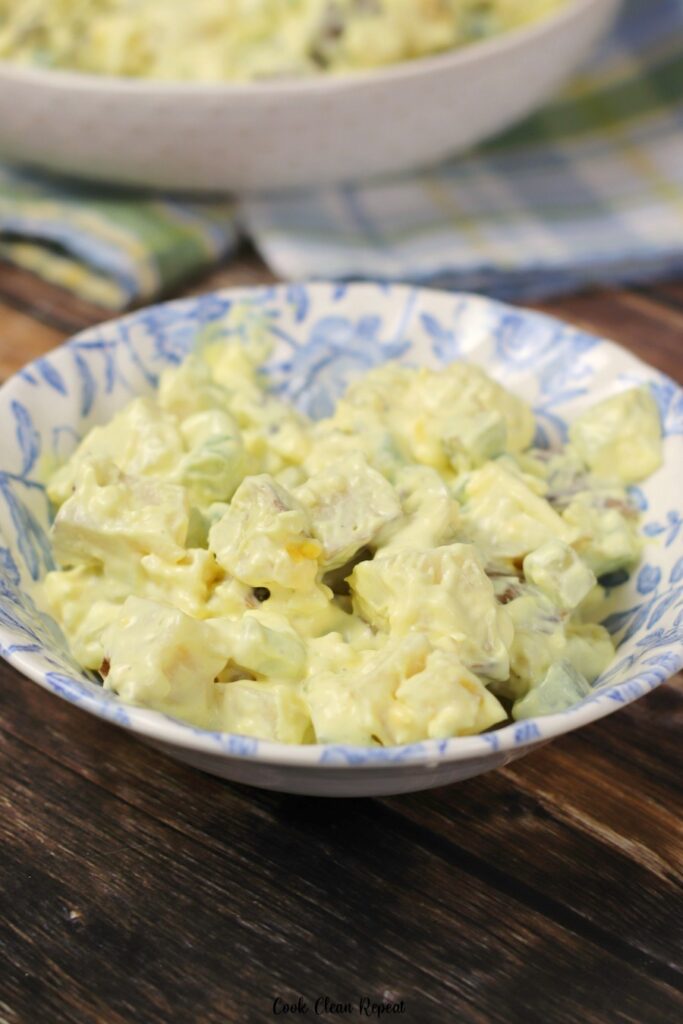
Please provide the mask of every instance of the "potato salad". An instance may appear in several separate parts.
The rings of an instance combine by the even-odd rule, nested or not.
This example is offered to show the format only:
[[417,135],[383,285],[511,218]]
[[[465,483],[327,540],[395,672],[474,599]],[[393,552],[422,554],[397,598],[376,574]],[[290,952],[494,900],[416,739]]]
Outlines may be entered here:
[[51,537],[57,568],[41,582],[42,601],[61,626],[76,659],[123,699],[204,727],[290,743],[390,745],[477,733],[509,720],[559,711],[582,699],[613,656],[613,643],[599,621],[604,616],[601,578],[637,563],[641,547],[637,515],[625,487],[656,471],[662,457],[657,405],[647,389],[623,390],[580,415],[570,426],[568,444],[560,450],[534,448],[535,422],[530,407],[475,365],[460,362],[435,370],[387,362],[352,383],[330,417],[314,422],[268,391],[261,369],[265,342],[256,338],[207,341],[179,365],[165,370],[155,395],[135,398],[108,423],[90,430],[69,460],[49,478],[48,494],[56,509]]
[[169,80],[223,81],[334,73],[382,66],[455,48],[530,23],[560,7],[565,0],[192,0],[45,0],[0,0],[0,59],[24,64],[102,74]]

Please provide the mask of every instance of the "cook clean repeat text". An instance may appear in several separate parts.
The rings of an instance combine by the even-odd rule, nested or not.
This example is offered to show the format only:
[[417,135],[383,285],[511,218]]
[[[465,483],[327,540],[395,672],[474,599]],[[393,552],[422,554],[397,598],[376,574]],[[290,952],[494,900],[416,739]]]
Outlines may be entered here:
[[318,996],[312,1003],[300,995],[294,1002],[277,996],[273,1001],[272,1011],[275,1016],[301,1016],[306,1015],[310,1012],[319,1017],[327,1015],[348,1015],[357,1012],[360,1017],[382,1019],[406,1013],[406,1005],[403,1000],[393,1001],[378,1001],[366,996],[360,997],[354,1001],[336,1001],[327,996]]

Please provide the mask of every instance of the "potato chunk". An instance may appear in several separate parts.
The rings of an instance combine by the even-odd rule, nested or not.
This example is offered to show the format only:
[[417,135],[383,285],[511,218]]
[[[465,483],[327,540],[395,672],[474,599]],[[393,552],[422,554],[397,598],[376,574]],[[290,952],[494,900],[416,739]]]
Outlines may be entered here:
[[111,460],[119,469],[132,476],[149,477],[164,476],[171,472],[182,455],[183,445],[177,425],[172,416],[160,409],[151,398],[135,398],[106,425],[93,427],[67,462],[51,476],[47,489],[50,500],[60,506],[71,494],[83,463],[93,460]]
[[498,463],[492,462],[471,474],[467,479],[464,490],[463,521],[467,537],[483,551],[488,559],[521,559],[550,539],[571,543],[575,533],[545,499],[528,487],[522,478]]
[[593,406],[570,425],[569,439],[584,462],[595,474],[605,479],[615,479],[625,484],[632,484],[644,479],[658,469],[662,460],[661,426],[658,407],[650,391],[645,388],[634,388],[620,393]]
[[144,555],[155,554],[168,561],[177,561],[183,557],[189,517],[188,501],[183,488],[160,480],[126,476],[109,460],[86,460],[79,469],[72,494],[60,508],[52,528],[53,548],[58,562],[64,566],[102,562],[112,573],[129,576]]
[[435,648],[425,635],[413,633],[400,639],[392,638],[378,651],[367,651],[357,656],[352,664],[340,665],[337,670],[320,670],[307,679],[304,692],[309,706],[317,742],[393,745],[426,738],[442,738],[479,732],[504,719],[505,713],[501,705],[474,674],[467,669],[454,652]]
[[321,562],[326,569],[336,568],[348,562],[359,549],[371,543],[383,526],[397,520],[401,515],[401,506],[395,490],[378,471],[370,467],[361,453],[354,453],[343,461],[335,462],[310,477],[306,483],[297,489],[296,497],[309,512],[314,534],[322,544]]
[[541,590],[563,610],[571,610],[577,607],[597,582],[595,575],[583,562],[571,547],[558,540],[549,540],[525,557],[523,567],[525,578]]
[[119,617],[104,630],[103,645],[109,669],[103,685],[119,694],[124,700],[153,707],[162,707],[171,713],[203,725],[211,724],[215,708],[214,680],[227,660],[214,631],[208,623],[191,618],[175,608],[158,602],[132,596],[125,601]]
[[293,590],[307,589],[313,586],[318,571],[322,545],[313,537],[310,516],[298,500],[266,473],[246,478],[237,490],[230,505],[209,531],[209,545],[220,564],[239,580],[252,586],[267,586],[272,582]]
[[463,544],[453,544],[426,551],[402,550],[379,555],[372,560],[358,563],[349,579],[355,611],[378,629],[399,636],[414,632],[424,633],[457,653],[464,665],[479,675],[494,679],[505,679],[509,670],[508,648],[513,639],[507,611],[496,601],[492,583],[484,572],[475,547]]

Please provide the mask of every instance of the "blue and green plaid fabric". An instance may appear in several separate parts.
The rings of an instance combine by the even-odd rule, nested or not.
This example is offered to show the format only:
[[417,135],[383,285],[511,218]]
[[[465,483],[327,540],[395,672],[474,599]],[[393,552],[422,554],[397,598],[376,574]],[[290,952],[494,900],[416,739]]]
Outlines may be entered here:
[[216,265],[231,251],[237,241],[233,202],[187,202],[99,186],[68,183],[59,179],[21,173],[0,166],[0,257],[103,307],[116,311],[133,303],[152,300]]
[[242,205],[242,222],[273,270],[284,277],[375,278],[412,281],[475,290],[510,298],[538,298],[595,283],[633,283],[683,271],[683,0],[631,0],[625,7],[613,33],[580,76],[543,111],[485,147],[428,171],[339,189],[253,200]]

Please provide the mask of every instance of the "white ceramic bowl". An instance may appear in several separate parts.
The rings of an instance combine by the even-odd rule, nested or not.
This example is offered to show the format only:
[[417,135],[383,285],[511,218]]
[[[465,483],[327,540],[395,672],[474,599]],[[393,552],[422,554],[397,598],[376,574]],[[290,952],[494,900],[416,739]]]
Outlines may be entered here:
[[248,191],[324,184],[410,168],[436,161],[483,140],[539,106],[579,64],[612,21],[620,0],[570,0],[558,13],[532,26],[450,53],[356,75],[248,84],[177,84],[18,68],[0,62],[0,152],[4,158],[36,167],[109,182],[175,189]]
[[[132,732],[175,757],[220,776],[273,789],[323,795],[380,795],[428,788],[461,779],[504,765],[549,739],[616,711],[674,674],[683,665],[683,521],[679,480],[683,448],[683,392],[673,382],[615,345],[548,318],[478,297],[387,285],[312,284],[224,292],[157,306],[88,330],[18,374],[0,389],[0,422],[3,426],[0,466],[0,652],[21,671],[52,692]],[[125,705],[75,665],[55,624],[37,612],[29,596],[32,583],[50,565],[47,500],[36,473],[40,459],[47,454],[66,455],[86,429],[107,419],[135,393],[149,392],[163,367],[177,362],[188,352],[201,325],[220,322],[238,300],[271,324],[277,345],[268,366],[273,385],[312,415],[323,415],[349,380],[388,358],[434,366],[464,357],[479,364],[535,406],[541,441],[551,444],[563,436],[566,421],[597,399],[634,384],[649,383],[659,403],[665,435],[665,465],[634,496],[643,511],[644,532],[649,541],[644,560],[629,582],[614,591],[614,613],[608,622],[621,640],[616,660],[587,699],[565,713],[520,722],[486,734],[384,749],[347,746],[292,746],[198,729],[153,711]]]

